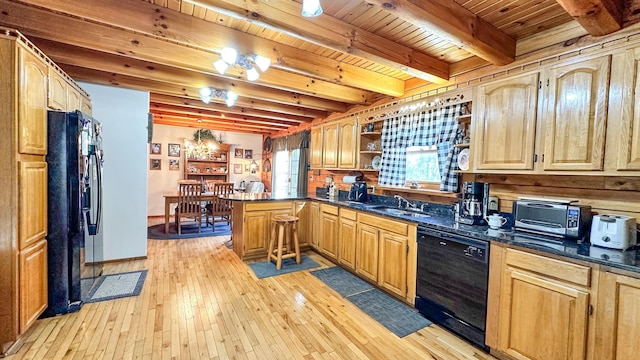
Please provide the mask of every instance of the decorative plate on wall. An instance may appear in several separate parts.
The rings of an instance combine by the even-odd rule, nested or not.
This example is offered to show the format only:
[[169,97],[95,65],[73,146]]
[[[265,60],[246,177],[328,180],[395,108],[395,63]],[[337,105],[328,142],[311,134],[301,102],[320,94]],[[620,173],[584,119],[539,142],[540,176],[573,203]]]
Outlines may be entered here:
[[271,170],[271,163],[269,159],[268,158],[264,161],[263,166],[263,171],[268,172],[272,171]]
[[470,149],[466,148],[462,150],[461,150],[457,158],[458,165],[459,169],[465,171],[469,169],[469,150]]
[[381,166],[381,158],[380,156],[376,156],[372,159],[372,163],[371,164],[373,169],[378,170],[380,170]]

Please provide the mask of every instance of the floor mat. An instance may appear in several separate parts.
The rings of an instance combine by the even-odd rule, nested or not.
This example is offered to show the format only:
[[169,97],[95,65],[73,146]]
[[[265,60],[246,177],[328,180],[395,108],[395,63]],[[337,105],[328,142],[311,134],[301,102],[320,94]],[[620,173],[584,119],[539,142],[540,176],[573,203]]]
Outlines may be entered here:
[[230,225],[225,222],[216,222],[214,227],[205,225],[203,220],[199,234],[198,229],[198,224],[194,222],[182,225],[181,235],[178,235],[175,223],[171,222],[169,225],[169,233],[164,233],[164,223],[148,227],[148,233],[147,238],[157,240],[166,240],[185,239],[202,237],[231,235],[231,230]]
[[317,277],[330,287],[357,306],[366,313],[399,337],[404,337],[431,324],[432,322],[423,317],[414,309],[384,293],[345,270],[337,266],[310,272]]
[[248,264],[254,273],[259,279],[278,275],[285,274],[317,267],[321,266],[320,265],[305,255],[301,255],[301,261],[300,265],[296,264],[295,258],[291,258],[283,259],[281,269],[277,271],[275,261],[269,262],[259,262]]
[[111,274],[100,276],[89,292],[83,300],[86,303],[95,302],[139,295],[142,289],[147,274],[147,270],[141,270],[125,273]]

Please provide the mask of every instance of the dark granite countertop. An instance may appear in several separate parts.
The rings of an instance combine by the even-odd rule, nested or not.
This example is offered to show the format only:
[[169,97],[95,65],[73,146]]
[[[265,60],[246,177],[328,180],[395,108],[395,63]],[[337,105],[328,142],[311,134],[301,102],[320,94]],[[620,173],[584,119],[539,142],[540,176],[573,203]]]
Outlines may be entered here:
[[506,229],[493,230],[486,226],[460,224],[455,222],[453,210],[449,206],[430,204],[420,216],[401,214],[391,214],[375,206],[380,205],[393,207],[397,206],[396,201],[391,198],[392,202],[388,204],[372,203],[359,203],[343,200],[332,200],[319,196],[312,196],[308,198],[318,201],[355,209],[377,215],[413,222],[427,231],[431,229],[454,233],[488,241],[495,241],[552,254],[626,270],[640,273],[640,249],[636,247],[625,251],[605,248],[589,244],[588,239],[578,240],[561,239],[547,236]]
[[251,193],[235,193],[226,195],[222,195],[219,197],[233,201],[273,201],[296,200],[306,200],[310,198],[306,195],[289,195],[277,196],[269,192]]

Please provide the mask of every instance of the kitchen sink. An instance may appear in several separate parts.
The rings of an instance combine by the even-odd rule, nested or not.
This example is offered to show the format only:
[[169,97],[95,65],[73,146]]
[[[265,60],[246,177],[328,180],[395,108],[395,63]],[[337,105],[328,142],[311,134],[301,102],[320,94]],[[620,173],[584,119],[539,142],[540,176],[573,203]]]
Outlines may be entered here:
[[393,215],[411,217],[418,219],[423,218],[428,218],[431,216],[426,214],[409,210],[400,209],[396,208],[383,207],[379,207],[374,209],[382,212]]

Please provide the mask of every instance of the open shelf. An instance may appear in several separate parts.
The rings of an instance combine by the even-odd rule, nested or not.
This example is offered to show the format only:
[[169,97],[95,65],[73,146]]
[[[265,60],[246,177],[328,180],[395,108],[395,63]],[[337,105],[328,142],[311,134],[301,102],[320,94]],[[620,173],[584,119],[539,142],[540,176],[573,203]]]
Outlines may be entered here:
[[468,143],[463,143],[459,144],[455,144],[454,146],[460,148],[466,148],[470,146],[470,144]]

